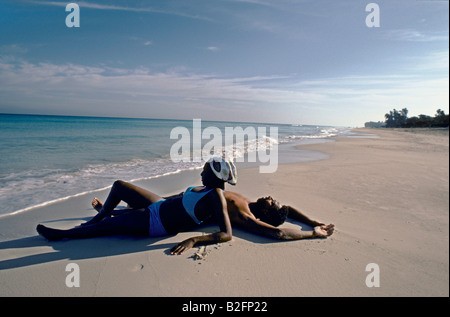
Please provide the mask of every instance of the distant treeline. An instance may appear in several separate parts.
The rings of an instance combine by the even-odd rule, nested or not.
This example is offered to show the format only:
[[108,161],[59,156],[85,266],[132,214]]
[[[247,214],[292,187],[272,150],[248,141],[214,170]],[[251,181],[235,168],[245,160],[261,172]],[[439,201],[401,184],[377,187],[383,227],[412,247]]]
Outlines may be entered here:
[[437,110],[434,117],[422,114],[418,116],[408,118],[407,116],[408,112],[407,108],[403,108],[403,109],[399,111],[395,109],[385,114],[385,122],[366,122],[364,127],[374,127],[378,128],[382,127],[391,128],[418,128],[449,127],[449,115],[444,113],[444,111],[440,109]]

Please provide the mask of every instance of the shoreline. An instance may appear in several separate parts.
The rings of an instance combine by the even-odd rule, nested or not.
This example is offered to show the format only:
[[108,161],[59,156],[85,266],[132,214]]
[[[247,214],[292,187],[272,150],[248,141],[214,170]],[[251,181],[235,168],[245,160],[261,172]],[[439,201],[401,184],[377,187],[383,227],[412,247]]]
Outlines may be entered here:
[[[298,149],[298,142],[304,142],[310,144],[333,142],[333,137],[327,138],[308,139],[286,144],[282,144],[278,146],[283,148],[283,151],[279,156],[280,162],[278,162],[279,165],[293,163],[308,162],[317,160],[328,159],[327,155],[321,152]],[[11,213],[0,214],[0,220],[3,218],[27,212],[31,212],[35,209],[42,208],[53,204],[63,202],[78,197],[97,193],[101,193],[110,189],[112,184],[107,186],[77,193],[63,197],[56,198],[10,212]],[[129,180],[123,179],[126,181],[137,184],[142,183],[151,183],[157,179],[163,179],[166,177],[174,175],[180,175],[180,177],[185,178],[184,174],[189,175],[193,173],[200,174],[201,167],[191,167],[191,168],[169,172],[163,174]],[[264,164],[256,162],[237,162],[236,164],[238,171],[243,169],[256,168]],[[168,195],[170,194],[164,193],[160,195]],[[159,180],[157,183],[160,184]]]
[[[199,153],[194,147],[211,145],[212,140],[195,137],[192,131],[202,128],[200,120],[185,120],[183,124],[177,120],[141,120],[139,124],[134,125],[130,119],[124,118],[78,118],[51,116],[39,116],[35,119],[28,116],[12,115],[13,118],[3,118],[0,124],[5,133],[1,146],[4,160],[2,167],[2,190],[0,216],[12,213],[18,213],[62,199],[110,186],[117,179],[133,182],[142,178],[155,177],[180,170],[203,167],[201,162],[192,161],[192,155],[196,158]],[[212,126],[223,131],[214,138],[214,144],[221,141],[224,153],[235,155],[239,158],[249,152],[253,154],[258,149],[263,149],[269,145],[276,143],[274,138],[270,138],[267,129],[274,127],[270,124],[252,124],[244,129],[236,123],[215,121],[214,124],[204,120],[203,127],[206,131]],[[284,124],[278,126],[277,138],[281,148],[302,138],[324,138],[340,133],[344,128],[317,126],[296,126]],[[186,153],[178,153],[190,161],[174,162],[168,153],[177,148]],[[226,130],[232,133],[235,139],[234,146],[223,144]],[[172,132],[180,128],[187,129],[181,138],[168,139]],[[125,134],[116,128],[123,126],[129,128]],[[275,155],[269,155],[270,161],[275,161]],[[189,147],[180,145],[189,141]],[[77,152],[73,153],[73,146],[78,147]],[[58,138],[52,137],[53,134],[59,134]]]
[[[180,256],[169,256],[166,251],[176,243],[193,235],[214,232],[216,227],[201,227],[194,231],[167,237],[138,239],[122,237],[110,237],[49,243],[37,235],[34,228],[39,222],[60,228],[77,225],[93,216],[89,197],[78,197],[10,217],[0,218],[0,296],[226,296],[279,296],[288,297],[313,296],[449,296],[448,249],[448,134],[404,133],[374,129],[358,129],[357,132],[378,134],[379,138],[339,138],[334,142],[304,145],[300,149],[323,152],[329,155],[328,159],[302,163],[281,164],[275,174],[260,174],[256,168],[241,169],[236,187],[229,186],[225,189],[241,192],[252,199],[270,194],[282,203],[298,207],[313,219],[336,224],[336,233],[329,238],[282,242],[258,236],[233,228],[233,240],[227,243],[195,248]],[[177,193],[194,182],[196,170],[181,178],[179,174],[141,184],[152,191],[152,186],[167,194]],[[81,287],[68,289],[64,282],[67,275],[65,268],[68,263],[78,263],[81,273]],[[379,264],[381,287],[368,288],[365,282],[368,274],[365,267],[370,263]],[[282,225],[297,227],[299,223],[289,222]],[[204,255],[201,259],[195,258],[195,254]]]
[[[0,218],[12,216],[23,213],[30,212],[34,209],[42,208],[53,204],[58,203],[72,199],[77,197],[84,196],[97,193],[106,191],[110,189],[112,185],[110,185],[105,187],[86,191],[84,192],[78,193],[64,197],[59,198],[43,202],[36,205],[31,206],[12,212],[8,214],[0,214]],[[139,179],[131,180],[128,182],[134,183],[147,182],[159,178],[163,178],[171,175],[175,175],[199,170],[199,168],[194,168],[186,170],[180,170],[163,174]]]

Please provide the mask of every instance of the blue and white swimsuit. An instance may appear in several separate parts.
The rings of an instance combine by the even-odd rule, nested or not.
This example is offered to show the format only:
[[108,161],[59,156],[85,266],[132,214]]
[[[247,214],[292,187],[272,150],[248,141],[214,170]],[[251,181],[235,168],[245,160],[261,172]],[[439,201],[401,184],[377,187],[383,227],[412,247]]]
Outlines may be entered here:
[[[197,192],[192,190],[197,186],[192,186],[187,189],[184,193],[182,197],[172,199],[182,199],[182,204],[186,212],[192,219],[196,224],[200,224],[205,220],[200,220],[196,217],[195,212],[195,207],[198,202],[202,198],[214,189],[214,188],[202,190]],[[162,236],[168,235],[168,234],[163,225],[160,216],[160,208],[162,204],[167,200],[163,199],[148,206],[147,208],[149,211],[150,217],[149,236],[153,237]]]
[[162,224],[160,216],[160,207],[166,200],[167,199],[163,199],[161,200],[156,202],[147,207],[149,211],[150,216],[149,225],[150,223],[149,230],[149,236],[153,237],[169,235],[168,234]]
[[194,221],[198,225],[202,223],[203,221],[198,220],[195,214],[195,207],[199,200],[205,196],[207,194],[215,188],[197,192],[191,190],[196,187],[194,185],[193,187],[189,187],[184,194],[182,200],[183,206],[188,214]]

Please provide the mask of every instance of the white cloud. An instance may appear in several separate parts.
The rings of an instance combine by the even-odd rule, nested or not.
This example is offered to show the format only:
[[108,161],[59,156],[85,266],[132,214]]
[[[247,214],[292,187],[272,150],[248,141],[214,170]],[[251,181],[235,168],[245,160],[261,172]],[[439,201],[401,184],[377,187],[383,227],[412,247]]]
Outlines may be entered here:
[[18,107],[24,104],[34,108],[36,113],[45,108],[58,114],[106,115],[185,119],[200,117],[206,120],[253,121],[346,125],[362,125],[365,121],[382,120],[385,112],[394,107],[408,107],[412,115],[423,113],[432,115],[439,107],[448,113],[448,76],[427,77],[419,75],[402,75],[352,76],[320,79],[315,81],[301,81],[293,77],[279,76],[228,78],[207,74],[188,73],[183,68],[157,73],[143,67],[132,69],[97,67],[69,64],[59,65],[48,63],[33,64],[25,61],[13,61],[0,58],[0,97],[3,101],[0,111],[5,111],[4,106]]
[[58,111],[74,109],[87,111],[89,115],[94,111],[111,114],[123,107],[127,109],[129,116],[157,116],[166,118],[183,116],[187,118],[200,114],[211,119],[219,117],[223,120],[238,121],[249,117],[256,121],[271,121],[273,113],[286,106],[298,105],[321,101],[316,92],[304,92],[299,90],[265,87],[268,81],[276,81],[276,77],[227,78],[206,74],[194,74],[170,71],[162,73],[154,73],[142,67],[130,70],[104,67],[91,67],[70,64],[60,65],[45,63],[33,64],[23,61],[12,63],[0,62],[0,97],[13,107],[31,101],[37,112],[44,106],[47,108],[52,107]]
[[16,55],[20,54],[24,54],[28,52],[28,49],[23,46],[24,45],[16,44],[11,44],[7,45],[0,45],[0,54],[5,54],[5,55],[9,54]]
[[413,29],[398,29],[394,30],[388,30],[383,32],[385,38],[391,40],[405,41],[412,42],[424,42],[443,41],[447,41],[448,43],[449,37],[448,32],[444,34],[445,33],[429,32],[423,32]]
[[448,78],[449,66],[449,51],[448,50],[444,51],[439,51],[433,52],[427,55],[423,56],[416,57],[411,59],[412,70],[416,72],[429,72],[446,73]]

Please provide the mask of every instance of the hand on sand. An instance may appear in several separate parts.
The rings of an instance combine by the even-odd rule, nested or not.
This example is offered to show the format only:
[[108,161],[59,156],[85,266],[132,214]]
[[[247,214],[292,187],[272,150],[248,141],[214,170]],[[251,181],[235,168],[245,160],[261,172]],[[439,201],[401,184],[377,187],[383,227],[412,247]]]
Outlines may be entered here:
[[332,224],[328,224],[330,225],[323,225],[314,227],[314,235],[317,237],[327,237],[333,234],[334,230],[334,225]]
[[190,238],[190,239],[185,240],[180,243],[171,249],[171,255],[179,255],[188,250],[192,248],[195,244],[195,243],[194,239]]

